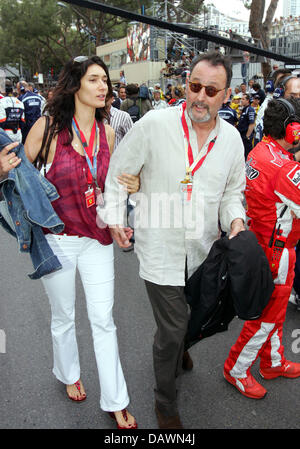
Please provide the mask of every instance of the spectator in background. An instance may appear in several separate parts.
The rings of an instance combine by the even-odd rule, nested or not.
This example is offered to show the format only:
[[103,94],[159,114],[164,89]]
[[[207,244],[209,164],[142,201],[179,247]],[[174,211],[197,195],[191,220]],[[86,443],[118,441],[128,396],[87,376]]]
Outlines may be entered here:
[[[144,99],[139,97],[139,87],[135,84],[128,84],[126,87],[126,98],[121,104],[120,110],[125,111],[129,113],[133,121],[134,122],[143,116],[147,112],[153,108],[149,99]],[[134,110],[133,116],[131,112],[134,109],[131,107],[135,105],[139,108],[137,114]]]
[[35,88],[33,88],[33,92],[37,94],[41,99],[41,112],[42,112],[45,106],[47,100],[46,99],[42,94],[42,93],[39,89]]
[[163,100],[161,98],[160,93],[158,90],[154,90],[153,95],[154,98],[153,99],[152,103],[153,109],[162,109],[168,107],[167,103]]
[[31,92],[33,92],[35,87],[34,83],[30,82],[26,83],[28,84],[28,90]]
[[170,106],[178,106],[183,103],[185,102],[185,91],[183,87],[183,86],[178,85],[180,86],[172,86],[171,91],[172,99],[169,103]]
[[253,86],[252,86],[255,92],[255,94],[259,96],[260,97],[259,104],[261,105],[263,102],[266,96],[266,95],[263,89],[261,89],[261,87],[259,83],[254,83]]
[[114,100],[114,96],[108,92],[106,99],[106,110],[109,116],[110,120],[109,125],[114,129],[115,133],[115,140],[114,144],[113,151],[115,150],[119,143],[128,131],[132,128],[133,124],[130,116],[127,112],[118,109],[113,106]]
[[22,98],[25,93],[25,83],[27,82],[23,81],[19,81],[16,86],[17,88],[18,94],[18,98],[21,102],[22,100]]
[[234,95],[232,99],[230,105],[231,109],[235,110],[237,114],[238,119],[240,115],[240,101],[241,99],[239,95]]
[[172,95],[171,91],[172,85],[170,82],[168,85],[167,83],[167,90],[164,95],[166,101],[168,102],[172,99]]
[[164,94],[159,83],[156,83],[154,86],[154,90],[153,94],[155,91],[159,91],[160,93],[160,97],[163,101],[164,99]]
[[118,96],[121,102],[122,103],[125,99],[126,101],[126,88],[124,86],[120,86],[118,92]]
[[260,108],[260,104],[259,103],[260,99],[259,95],[256,94],[252,97],[251,102],[251,106],[254,108],[256,116],[257,116],[257,114]]
[[266,96],[265,99],[261,105],[256,117],[255,126],[254,146],[259,142],[260,142],[263,136],[263,124],[264,112],[267,106],[269,101],[272,99],[275,92],[275,88],[282,78],[286,76],[291,74],[290,70],[286,69],[279,69],[272,73],[270,77],[267,81],[265,87]]
[[256,93],[254,89],[253,88],[254,80],[252,79],[250,79],[248,83],[248,92],[251,96],[255,94]]
[[126,81],[124,71],[120,71],[120,84],[125,86],[126,85]]
[[244,82],[240,84],[241,94],[241,99],[243,95],[244,94],[248,93],[247,91],[247,87],[246,82],[245,84]]
[[238,96],[240,99],[242,96],[242,94],[240,86],[236,85],[238,86],[235,86],[234,91],[234,96]]
[[167,60],[165,60],[165,67],[163,67],[160,71],[160,72],[167,80],[166,79],[167,83],[169,80],[168,78],[172,79],[171,78],[174,73],[174,69],[172,63]]
[[113,97],[113,101],[112,106],[115,108],[119,110],[121,105],[121,101],[116,92],[114,90],[112,93]]

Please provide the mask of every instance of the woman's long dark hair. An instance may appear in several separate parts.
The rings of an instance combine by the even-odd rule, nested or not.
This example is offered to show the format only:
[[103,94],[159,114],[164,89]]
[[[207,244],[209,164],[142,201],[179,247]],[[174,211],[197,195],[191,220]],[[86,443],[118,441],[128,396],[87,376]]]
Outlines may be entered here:
[[[41,155],[46,145],[46,142],[50,144],[50,139],[64,129],[67,128],[69,132],[70,138],[66,144],[70,143],[73,139],[72,121],[75,111],[75,102],[74,95],[80,88],[81,84],[81,80],[91,65],[96,64],[103,68],[107,77],[107,82],[108,88],[107,97],[112,96],[112,86],[108,69],[104,62],[97,56],[93,56],[82,62],[77,62],[73,59],[66,63],[59,76],[58,82],[53,91],[53,96],[47,103],[45,109],[52,119],[52,122],[48,131],[48,137],[41,149],[35,163],[37,167],[41,167]],[[106,108],[97,108],[95,114],[96,120],[101,121],[105,119],[109,122],[109,117],[105,109]]]
[[[59,76],[58,82],[53,92],[53,96],[46,106],[45,110],[48,111],[53,120],[52,126],[51,127],[55,129],[55,135],[63,129],[67,127],[72,137],[72,121],[75,111],[75,104],[74,95],[80,88],[81,84],[81,80],[91,65],[96,64],[103,68],[107,76],[108,91],[107,96],[112,95],[112,87],[107,66],[105,64],[98,56],[93,56],[82,62],[75,62],[73,59],[64,66]],[[104,108],[96,108],[95,118],[101,122],[104,118],[108,119],[108,115]]]

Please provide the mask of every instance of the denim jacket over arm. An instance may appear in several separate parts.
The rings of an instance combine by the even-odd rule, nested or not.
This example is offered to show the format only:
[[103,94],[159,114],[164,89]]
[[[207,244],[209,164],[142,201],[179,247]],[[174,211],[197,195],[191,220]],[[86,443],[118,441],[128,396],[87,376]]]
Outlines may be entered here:
[[[0,203],[0,222],[4,229],[17,238],[20,252],[29,252],[34,266],[35,271],[28,276],[33,279],[37,279],[61,268],[61,264],[50,248],[44,235],[42,228],[47,228],[54,233],[60,233],[64,228],[64,224],[57,215],[54,210],[51,203],[59,197],[55,187],[30,163],[25,154],[24,148],[21,144],[13,150],[18,156],[22,160],[20,164],[9,172],[7,178],[0,181],[0,187],[2,195],[2,200]],[[0,152],[7,145],[12,142],[4,131],[0,129]]]

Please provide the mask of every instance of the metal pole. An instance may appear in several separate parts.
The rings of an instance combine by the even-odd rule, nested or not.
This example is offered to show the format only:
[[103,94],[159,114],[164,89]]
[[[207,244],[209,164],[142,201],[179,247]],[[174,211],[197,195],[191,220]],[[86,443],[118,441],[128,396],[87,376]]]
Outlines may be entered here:
[[[167,31],[166,29],[165,36],[165,59],[167,59],[168,58],[167,53]],[[165,20],[167,23],[167,0],[165,0],[164,6],[165,8]]]

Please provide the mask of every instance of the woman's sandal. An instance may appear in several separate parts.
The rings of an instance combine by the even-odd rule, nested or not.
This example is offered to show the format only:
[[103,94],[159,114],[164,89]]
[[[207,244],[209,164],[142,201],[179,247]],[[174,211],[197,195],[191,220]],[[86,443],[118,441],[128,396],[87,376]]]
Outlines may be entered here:
[[[118,421],[117,420],[114,412],[108,412],[109,416],[116,421],[118,430],[119,429],[137,429],[138,427],[136,420],[134,422],[130,427],[123,426],[119,425]],[[120,412],[122,412],[123,417],[125,421],[128,421],[127,411],[128,410],[124,409]]]
[[[73,397],[68,394],[68,391],[67,394],[69,398],[70,399],[77,402],[80,402],[86,399],[86,395],[85,393],[80,396],[82,397]],[[81,393],[81,389],[80,378],[78,381],[74,383],[75,386],[79,392],[80,393]]]

